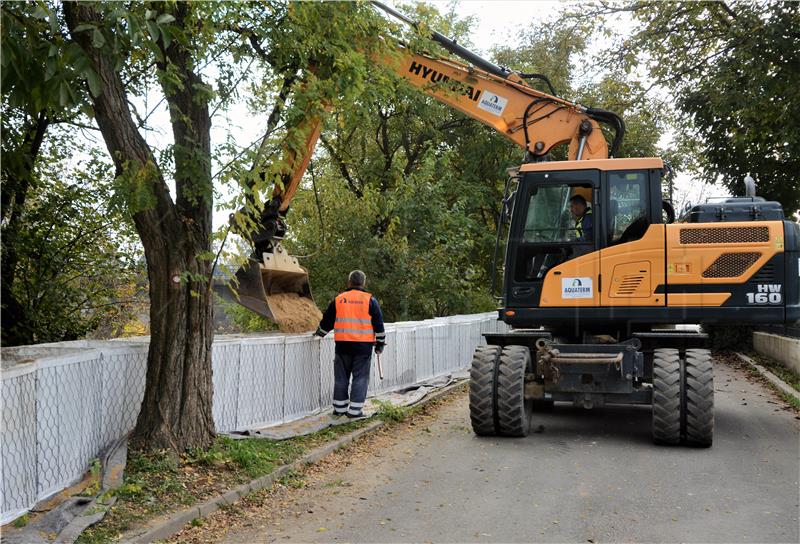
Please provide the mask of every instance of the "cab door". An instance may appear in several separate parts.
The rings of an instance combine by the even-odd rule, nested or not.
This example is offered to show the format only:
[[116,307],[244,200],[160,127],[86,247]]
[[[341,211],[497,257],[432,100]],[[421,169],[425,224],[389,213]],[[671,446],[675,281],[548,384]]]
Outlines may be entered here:
[[651,187],[658,187],[657,183],[650,183],[651,172],[645,170],[608,172],[605,194],[605,216],[603,220],[603,247],[600,252],[600,306],[665,306],[666,297],[656,289],[665,284],[665,226],[662,222],[660,212],[656,214],[654,208],[655,199],[661,200],[661,194],[652,195]]
[[527,176],[521,202],[525,209],[514,210],[516,224],[512,226],[512,237],[509,241],[509,256],[506,279],[506,306],[511,307],[537,306],[546,307],[595,307],[599,305],[598,283],[599,257],[597,250],[597,229],[586,230],[587,236],[580,240],[576,231],[576,219],[570,214],[570,200],[578,194],[592,207],[597,203],[600,171],[596,170],[539,172]]

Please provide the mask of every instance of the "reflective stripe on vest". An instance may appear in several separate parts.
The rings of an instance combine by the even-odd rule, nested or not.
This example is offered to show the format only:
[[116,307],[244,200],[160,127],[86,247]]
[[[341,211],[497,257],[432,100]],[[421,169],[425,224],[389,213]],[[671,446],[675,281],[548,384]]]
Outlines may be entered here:
[[372,320],[368,310],[372,294],[357,290],[350,290],[338,295],[335,300],[336,319],[334,326],[334,335],[335,341],[375,343],[375,336],[372,326]]
[[583,220],[586,215],[592,215],[592,208],[588,208],[585,212],[576,222],[575,228],[578,238],[583,237],[584,232],[583,231]]

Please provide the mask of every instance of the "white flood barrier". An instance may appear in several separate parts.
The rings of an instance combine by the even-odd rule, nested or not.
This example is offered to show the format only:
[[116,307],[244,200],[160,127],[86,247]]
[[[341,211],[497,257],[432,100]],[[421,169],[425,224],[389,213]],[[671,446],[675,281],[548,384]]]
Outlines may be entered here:
[[[78,482],[103,449],[133,430],[144,394],[148,338],[103,341],[77,341],[2,349],[2,439],[0,446],[2,489],[0,523],[5,524],[26,512],[38,502]],[[212,353],[214,398],[213,415],[218,432],[229,432],[287,422],[330,407],[333,385],[333,334],[321,340],[308,334],[290,335],[271,334],[262,336],[216,335]],[[411,322],[387,324],[387,346],[381,358],[385,378],[381,381],[373,364],[369,388],[370,396],[405,387],[435,377],[468,368],[473,349],[483,341],[482,333],[503,331],[507,329],[495,312]]]

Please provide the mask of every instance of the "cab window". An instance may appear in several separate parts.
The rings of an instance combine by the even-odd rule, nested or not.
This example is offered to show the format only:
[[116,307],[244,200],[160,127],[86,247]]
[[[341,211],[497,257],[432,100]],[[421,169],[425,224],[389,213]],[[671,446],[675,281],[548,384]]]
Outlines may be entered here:
[[613,172],[608,174],[610,192],[608,233],[610,245],[623,243],[639,239],[643,236],[649,225],[647,214],[648,197],[647,192],[647,178],[644,172]]
[[587,203],[587,207],[591,209],[591,188],[586,186],[573,184],[565,184],[534,187],[530,195],[527,207],[523,232],[523,241],[528,243],[559,242],[580,242],[576,224],[576,219],[570,209],[571,199],[576,195],[581,195]]

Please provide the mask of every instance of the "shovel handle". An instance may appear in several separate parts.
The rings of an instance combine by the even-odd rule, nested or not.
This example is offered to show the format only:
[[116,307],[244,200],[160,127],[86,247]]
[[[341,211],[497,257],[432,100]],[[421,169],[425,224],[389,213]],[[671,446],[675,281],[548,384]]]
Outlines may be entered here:
[[376,361],[380,379],[383,380],[384,378],[381,362],[380,357],[380,353],[376,353]]

